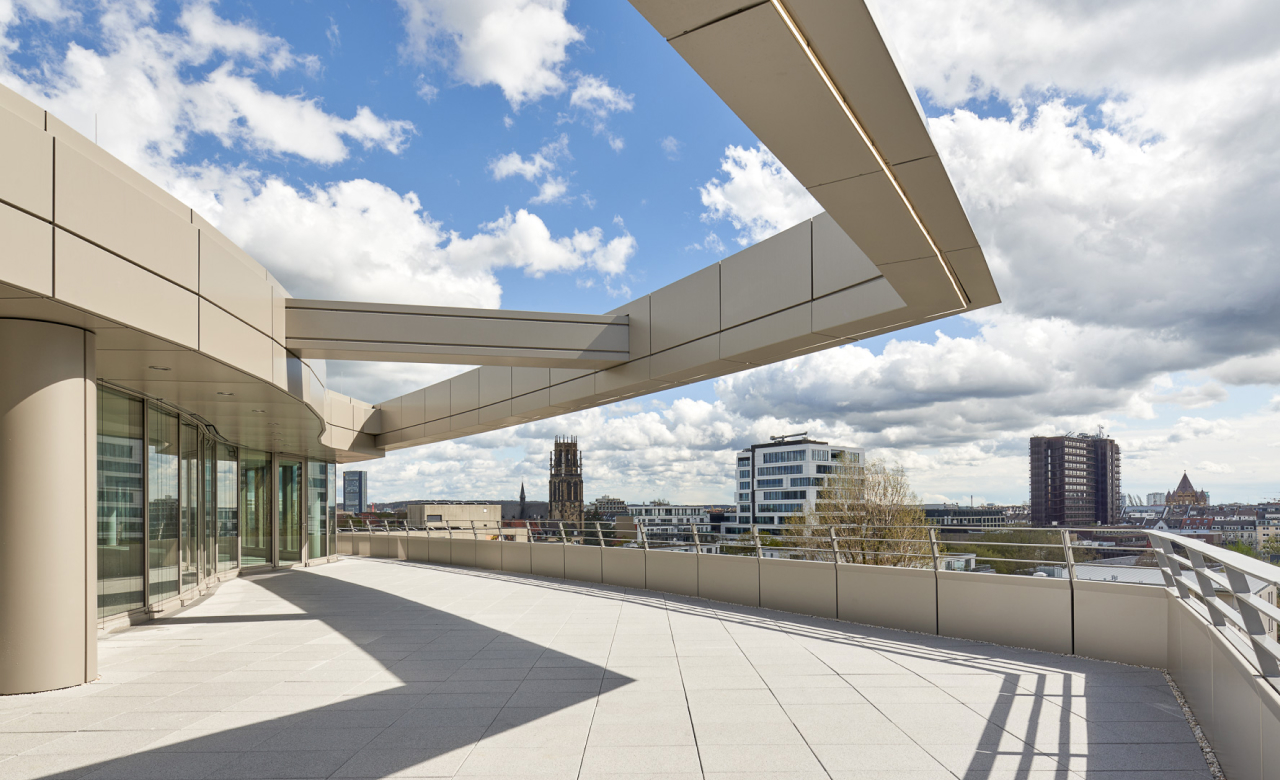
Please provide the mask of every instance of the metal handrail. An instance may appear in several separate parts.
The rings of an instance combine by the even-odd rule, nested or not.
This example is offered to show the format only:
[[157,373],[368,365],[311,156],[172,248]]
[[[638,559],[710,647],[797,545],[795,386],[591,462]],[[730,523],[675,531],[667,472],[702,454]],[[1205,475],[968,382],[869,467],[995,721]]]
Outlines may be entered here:
[[[1280,646],[1268,631],[1264,618],[1280,623],[1280,609],[1255,596],[1246,576],[1280,588],[1280,569],[1247,556],[1190,538],[1158,531],[1148,531],[1166,586],[1174,596],[1193,607],[1203,606],[1216,630],[1237,648],[1259,674],[1280,692]],[[1184,557],[1176,553],[1174,545],[1182,547],[1187,553]],[[1222,568],[1222,573],[1211,570],[1209,561]],[[1230,600],[1221,597],[1219,591],[1230,594]],[[1184,575],[1184,569],[1190,570],[1191,578]]]

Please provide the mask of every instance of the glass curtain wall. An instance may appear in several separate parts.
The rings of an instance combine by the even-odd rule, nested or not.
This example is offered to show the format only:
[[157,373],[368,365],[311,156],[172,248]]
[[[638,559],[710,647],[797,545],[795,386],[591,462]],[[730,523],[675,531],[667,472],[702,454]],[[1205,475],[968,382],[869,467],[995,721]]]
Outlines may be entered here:
[[100,388],[98,395],[97,483],[98,495],[97,561],[98,565],[98,619],[144,607],[145,567],[144,482],[143,405],[141,401]]
[[198,432],[194,425],[183,423],[180,428],[179,528],[180,542],[180,589],[184,591],[197,586],[199,581],[200,497],[200,446]]
[[268,453],[242,449],[240,465],[241,507],[241,539],[240,543],[241,565],[245,567],[272,564],[271,475],[271,457]]
[[281,458],[278,462],[278,563],[282,565],[300,562],[302,549],[302,462],[293,459]]
[[217,444],[216,484],[217,502],[217,570],[220,572],[232,570],[239,566],[240,550],[239,529],[239,463],[236,449],[224,444]]
[[307,535],[308,559],[322,558],[328,555],[327,512],[327,463],[309,460],[307,464]]
[[[216,468],[215,443],[211,438],[202,436],[201,461],[202,509],[201,518],[202,532],[200,536],[202,578],[212,578],[216,571],[217,554],[216,523]],[[236,500],[233,495],[232,502]]]
[[327,502],[328,532],[329,540],[328,545],[329,555],[336,554],[336,526],[338,485],[337,478],[336,464],[331,463],[327,465]]
[[177,416],[151,406],[147,411],[148,445],[149,602],[154,603],[178,594],[179,572],[179,424]]

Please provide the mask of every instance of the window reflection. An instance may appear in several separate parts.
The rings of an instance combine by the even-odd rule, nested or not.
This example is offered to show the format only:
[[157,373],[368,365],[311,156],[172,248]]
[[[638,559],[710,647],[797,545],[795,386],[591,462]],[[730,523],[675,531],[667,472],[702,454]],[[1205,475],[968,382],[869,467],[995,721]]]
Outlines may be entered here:
[[279,482],[278,499],[278,563],[282,565],[301,561],[302,539],[302,515],[301,511],[302,465],[300,461],[282,458],[279,462],[278,477]]
[[217,444],[217,570],[221,572],[236,568],[239,564],[239,505],[238,498],[239,476],[239,465],[235,448],[222,444]]
[[102,618],[144,607],[143,422],[143,404],[139,401],[101,388],[98,395],[99,412],[97,453],[98,523],[98,616]]
[[327,507],[327,464],[316,461],[307,461],[307,536],[308,558],[321,558],[327,556],[328,540],[326,529]]
[[241,449],[241,507],[243,513],[241,519],[241,565],[247,567],[271,563],[271,500],[270,483],[271,461],[267,453]]
[[177,595],[179,578],[179,426],[177,416],[151,406],[147,413],[148,437],[148,522],[149,530],[150,604]]

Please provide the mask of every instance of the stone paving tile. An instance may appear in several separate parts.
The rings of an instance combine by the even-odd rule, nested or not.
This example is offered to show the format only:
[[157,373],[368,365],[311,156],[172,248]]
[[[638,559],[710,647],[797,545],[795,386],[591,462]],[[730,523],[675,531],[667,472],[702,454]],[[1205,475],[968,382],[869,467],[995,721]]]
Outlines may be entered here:
[[900,632],[648,592],[465,569],[350,559],[331,566],[228,581],[212,596],[170,618],[112,634],[100,640],[101,683],[63,691],[0,699],[0,778],[159,780],[428,777],[505,778],[624,778],[786,780],[936,780],[974,777],[983,780],[1200,780],[1208,775],[1198,748],[1160,673],[1082,659]]

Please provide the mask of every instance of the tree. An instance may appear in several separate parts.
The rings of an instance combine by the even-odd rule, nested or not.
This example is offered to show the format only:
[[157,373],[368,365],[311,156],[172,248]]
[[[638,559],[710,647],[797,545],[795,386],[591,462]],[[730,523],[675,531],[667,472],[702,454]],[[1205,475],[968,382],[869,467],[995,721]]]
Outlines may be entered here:
[[608,546],[608,540],[616,538],[615,523],[605,520],[597,508],[593,507],[584,513],[582,544],[589,546]]
[[789,518],[780,535],[787,545],[807,550],[803,557],[818,560],[918,568],[933,566],[924,511],[911,488],[904,468],[899,464],[888,465],[882,458],[860,463],[847,455],[833,463],[832,473],[824,477],[815,502],[801,515]]

